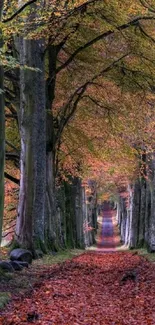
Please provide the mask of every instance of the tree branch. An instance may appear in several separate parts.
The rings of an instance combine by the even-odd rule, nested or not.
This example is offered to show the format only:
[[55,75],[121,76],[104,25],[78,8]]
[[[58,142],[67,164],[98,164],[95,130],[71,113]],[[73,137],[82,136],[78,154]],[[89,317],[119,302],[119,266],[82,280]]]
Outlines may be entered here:
[[5,140],[6,144],[17,152],[19,152],[19,151],[13,144],[6,140],[6,142]]
[[20,180],[19,180],[14,177],[10,175],[6,172],[4,172],[4,174],[5,178],[6,178],[12,181],[13,182],[18,185],[20,184]]
[[39,0],[31,0],[29,1],[22,6],[11,16],[10,17],[3,20],[2,19],[2,23],[6,23],[12,20],[22,12],[25,8],[34,3],[38,1]]
[[154,13],[155,13],[155,9],[151,7],[149,3],[146,2],[148,1],[143,0],[139,0],[143,7],[144,7],[150,11]]
[[59,128],[56,135],[56,142],[58,142],[62,134],[65,127],[70,120],[71,118],[74,114],[76,110],[77,106],[83,95],[87,89],[89,85],[93,85],[94,81],[105,73],[109,71],[115,66],[117,65],[117,63],[130,54],[129,53],[122,55],[122,56],[111,63],[110,65],[103,69],[91,79],[85,83],[77,89],[75,91],[70,97],[67,103],[62,107],[61,111],[61,115],[60,119]]
[[[55,143],[56,142],[60,141],[61,136],[65,127],[74,113],[81,98],[87,87],[88,83],[85,83],[84,85],[78,88],[70,98],[70,99],[66,105],[65,104],[64,109],[61,120],[60,121],[59,128],[56,135],[55,139]],[[74,102],[74,97],[76,98]],[[67,111],[69,111],[68,113],[67,115]]]
[[19,164],[19,160],[20,160],[19,154],[12,152],[6,152],[5,154],[6,160],[12,160],[17,164]]
[[17,120],[17,114],[5,114],[5,118],[11,118]]
[[137,25],[139,26],[139,29],[144,36],[149,39],[153,42],[155,43],[155,39],[151,36],[147,34],[147,32],[143,29],[145,28],[142,28],[141,24]]
[[113,34],[117,31],[121,31],[126,29],[131,26],[137,25],[139,21],[146,20],[155,20],[155,17],[153,16],[141,16],[143,17],[138,17],[127,23],[117,27],[113,30],[110,30],[106,32],[99,35],[95,38],[85,44],[81,46],[73,52],[73,53],[66,62],[57,68],[56,73],[56,74],[65,69],[73,60],[76,56],[84,50],[88,48],[97,42]]
[[90,95],[86,95],[81,98],[84,98],[82,99],[87,98],[91,101],[98,107],[104,110],[104,111],[100,112],[100,111],[96,113],[99,114],[101,116],[103,116],[102,112],[103,113],[104,113],[105,116],[105,111],[109,111],[107,112],[112,111],[114,111],[114,108],[107,105],[103,105],[97,100],[91,96]]

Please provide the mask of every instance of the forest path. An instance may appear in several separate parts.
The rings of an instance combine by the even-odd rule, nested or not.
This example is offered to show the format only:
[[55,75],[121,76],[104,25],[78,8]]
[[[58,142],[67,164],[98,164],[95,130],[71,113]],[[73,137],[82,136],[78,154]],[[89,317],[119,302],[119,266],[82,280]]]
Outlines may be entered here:
[[[27,325],[31,323],[38,325],[135,325],[155,325],[155,266],[138,255],[130,252],[110,252],[106,254],[94,252],[87,252],[79,256],[65,262],[60,265],[50,266],[42,266],[41,269],[31,269],[31,273],[36,272],[36,282],[30,292],[25,295],[19,294],[14,296],[12,300],[0,317],[0,324],[5,325]],[[127,276],[130,270],[135,271],[135,277]]]
[[111,209],[109,204],[108,203],[104,203],[101,215],[98,219],[98,226],[97,245],[97,249],[95,250],[102,252],[112,252],[117,251],[117,250],[120,246],[120,240],[119,231],[116,223],[116,219],[115,217],[116,211]]

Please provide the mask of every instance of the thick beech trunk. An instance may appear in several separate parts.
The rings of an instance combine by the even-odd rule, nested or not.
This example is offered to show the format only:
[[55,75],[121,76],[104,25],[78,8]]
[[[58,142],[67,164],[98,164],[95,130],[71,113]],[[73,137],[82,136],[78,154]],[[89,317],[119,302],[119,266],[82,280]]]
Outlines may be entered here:
[[60,211],[57,210],[56,192],[55,183],[55,179],[56,175],[55,170],[55,151],[56,147],[55,138],[54,122],[53,117],[52,106],[55,94],[55,87],[56,77],[55,73],[56,69],[57,55],[56,47],[49,44],[48,51],[48,67],[49,77],[46,84],[46,186],[45,217],[45,237],[47,244],[48,249],[57,250],[61,247],[61,243],[60,234],[61,233],[60,226]]
[[[44,242],[44,227],[45,205],[46,181],[46,121],[45,98],[44,64],[43,60],[44,42],[41,40],[32,40],[20,39],[20,56],[21,64],[32,67],[34,70],[26,69],[21,70],[20,77],[20,83],[21,87],[20,92],[20,121],[19,121],[21,140],[21,162],[20,160],[21,169],[20,190],[17,222],[16,229],[16,241],[20,246],[28,248],[32,250],[42,242]],[[39,69],[38,72],[34,69]]]
[[[5,148],[5,125],[4,108],[4,104],[3,85],[3,68],[0,62],[0,241],[1,243],[2,227],[3,220],[4,202],[4,166]],[[0,49],[1,49],[3,45],[3,40],[2,31],[0,28]],[[3,7],[3,2],[4,1],[0,0],[0,22],[1,20],[2,13]]]

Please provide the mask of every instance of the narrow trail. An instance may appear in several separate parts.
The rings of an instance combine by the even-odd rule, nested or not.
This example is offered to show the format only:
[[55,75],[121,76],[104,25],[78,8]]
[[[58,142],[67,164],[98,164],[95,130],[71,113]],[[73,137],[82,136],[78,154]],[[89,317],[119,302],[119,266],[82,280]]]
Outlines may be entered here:
[[111,209],[109,204],[105,202],[103,206],[101,217],[99,217],[99,221],[98,224],[99,226],[97,240],[97,251],[104,252],[112,252],[116,251],[120,244],[120,238],[118,230],[116,223],[115,216],[115,211]]

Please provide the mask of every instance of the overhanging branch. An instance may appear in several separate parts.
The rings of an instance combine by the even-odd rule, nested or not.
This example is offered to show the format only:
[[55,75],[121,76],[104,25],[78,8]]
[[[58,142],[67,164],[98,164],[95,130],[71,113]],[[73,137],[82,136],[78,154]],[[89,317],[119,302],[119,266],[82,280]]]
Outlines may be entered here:
[[20,183],[20,181],[6,172],[4,174],[5,178],[9,179],[10,180],[16,184],[19,185]]
[[147,1],[143,0],[139,0],[143,7],[144,7],[150,11],[151,12],[155,13],[155,8],[152,7]]
[[121,31],[127,29],[128,27],[137,25],[140,22],[138,21],[147,20],[155,20],[155,17],[153,16],[141,16],[143,17],[138,17],[125,24],[121,25],[117,27],[113,30],[110,30],[99,35],[95,38],[85,44],[81,46],[73,52],[73,53],[66,61],[66,62],[57,68],[56,73],[56,74],[65,69],[73,60],[76,56],[84,50],[90,47],[99,41],[113,34],[117,31]]
[[31,0],[29,1],[22,6],[11,16],[10,17],[3,20],[1,21],[4,23],[10,22],[12,20],[22,12],[23,12],[24,9],[34,3],[38,1],[39,0]]
[[126,53],[114,61],[105,68],[103,69],[97,74],[74,91],[74,92],[70,97],[67,103],[62,107],[61,112],[60,120],[59,124],[59,128],[56,135],[56,142],[58,143],[59,140],[62,134],[65,127],[68,123],[75,112],[79,103],[79,102],[89,86],[93,85],[99,77],[103,76],[104,74],[108,72],[114,67],[122,60],[130,54],[128,53]]

